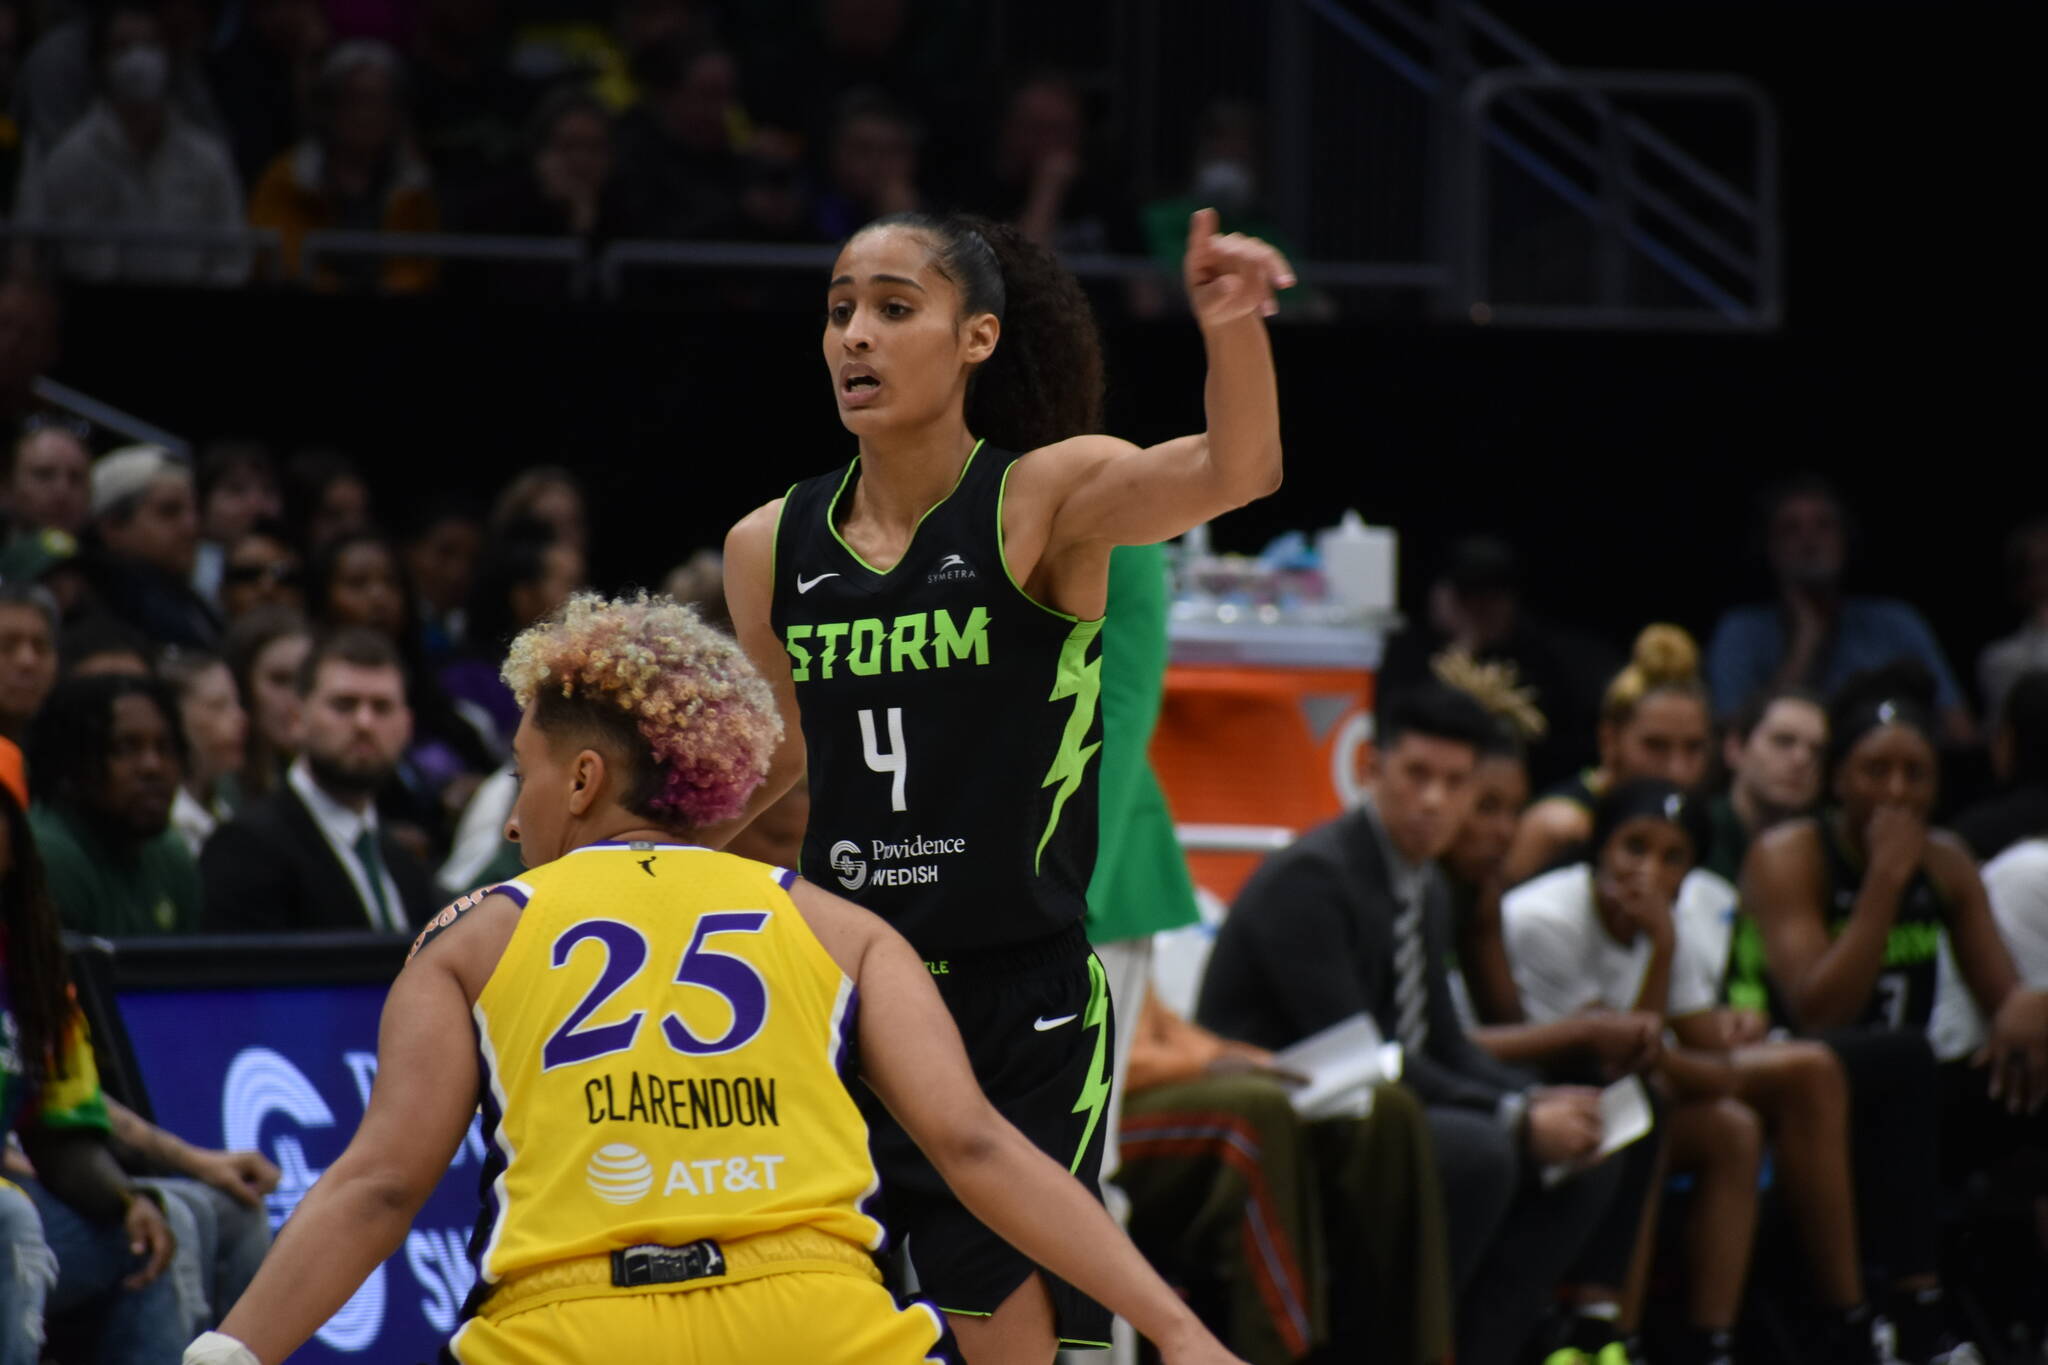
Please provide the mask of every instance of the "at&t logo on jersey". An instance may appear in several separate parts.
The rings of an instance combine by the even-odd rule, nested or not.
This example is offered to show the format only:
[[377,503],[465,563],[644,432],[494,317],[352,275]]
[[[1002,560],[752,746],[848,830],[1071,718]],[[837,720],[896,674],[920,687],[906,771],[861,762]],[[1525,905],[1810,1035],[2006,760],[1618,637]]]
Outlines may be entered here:
[[867,883],[868,863],[859,857],[860,845],[848,840],[840,840],[834,844],[830,852],[830,864],[840,883],[849,891],[857,891]]
[[598,1197],[614,1204],[623,1205],[635,1203],[646,1196],[652,1188],[654,1180],[653,1168],[647,1157],[635,1147],[622,1143],[612,1143],[601,1148],[591,1158],[586,1168],[586,1181]]

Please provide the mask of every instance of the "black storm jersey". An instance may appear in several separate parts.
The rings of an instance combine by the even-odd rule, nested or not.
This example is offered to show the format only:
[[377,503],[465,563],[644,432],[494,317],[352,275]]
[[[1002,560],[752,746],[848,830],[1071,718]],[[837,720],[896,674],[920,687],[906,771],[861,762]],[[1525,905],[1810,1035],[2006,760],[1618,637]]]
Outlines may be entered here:
[[839,537],[838,524],[860,476],[860,462],[795,485],[786,496],[776,531],[772,624],[788,655],[808,753],[811,806],[801,862],[805,875],[882,915],[929,959],[1040,939],[1081,919],[1096,851],[1101,623],[1068,616],[1037,604],[1013,581],[1003,555],[1000,505],[1016,455],[977,444],[952,492],[921,519],[900,562],[884,573],[868,565]]
[[[1903,892],[1894,923],[1887,937],[1884,963],[1867,1006],[1857,1021],[1859,1026],[1918,1032],[1926,1031],[1936,1002],[1939,956],[1948,918],[1947,900],[1924,868],[1916,870]],[[1831,821],[1823,820],[1820,832],[1824,851],[1828,930],[1836,938],[1848,927],[1866,871],[1842,843]]]

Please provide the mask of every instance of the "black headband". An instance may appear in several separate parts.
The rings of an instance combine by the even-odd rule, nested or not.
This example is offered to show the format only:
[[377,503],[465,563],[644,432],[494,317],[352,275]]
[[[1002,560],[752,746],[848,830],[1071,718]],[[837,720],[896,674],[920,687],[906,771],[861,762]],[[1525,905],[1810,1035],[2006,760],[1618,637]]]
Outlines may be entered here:
[[1619,827],[1637,818],[1649,818],[1677,825],[1691,840],[1695,865],[1706,856],[1712,837],[1712,827],[1704,802],[1664,779],[1640,778],[1619,784],[1603,795],[1595,805],[1591,844],[1595,860]]
[[1875,730],[1892,725],[1903,725],[1917,730],[1931,745],[1936,742],[1931,718],[1920,702],[1902,693],[1881,695],[1857,702],[1830,718],[1829,769],[1837,767],[1863,738]]

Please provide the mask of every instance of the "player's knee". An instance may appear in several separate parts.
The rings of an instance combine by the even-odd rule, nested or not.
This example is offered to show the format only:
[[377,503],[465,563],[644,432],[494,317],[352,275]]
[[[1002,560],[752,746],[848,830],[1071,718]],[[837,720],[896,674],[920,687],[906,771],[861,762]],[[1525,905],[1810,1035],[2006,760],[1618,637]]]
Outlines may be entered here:
[[1754,1171],[1760,1168],[1764,1146],[1763,1126],[1757,1112],[1742,1101],[1732,1098],[1721,1098],[1703,1106],[1700,1119],[1703,1129],[1704,1146],[1712,1163],[1725,1169]]

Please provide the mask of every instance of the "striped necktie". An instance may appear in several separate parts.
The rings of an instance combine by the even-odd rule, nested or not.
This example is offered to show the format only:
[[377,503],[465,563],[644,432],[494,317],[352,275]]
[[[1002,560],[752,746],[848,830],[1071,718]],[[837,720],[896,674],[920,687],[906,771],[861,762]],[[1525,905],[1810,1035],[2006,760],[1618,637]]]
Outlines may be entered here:
[[1403,908],[1393,922],[1395,980],[1396,1034],[1405,1052],[1420,1053],[1428,1038],[1426,965],[1423,928],[1424,898],[1421,886],[1406,889]]

